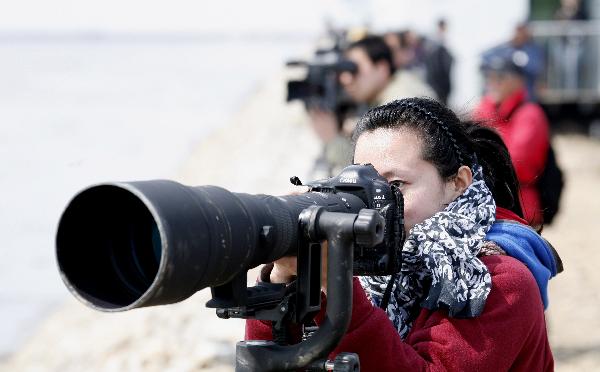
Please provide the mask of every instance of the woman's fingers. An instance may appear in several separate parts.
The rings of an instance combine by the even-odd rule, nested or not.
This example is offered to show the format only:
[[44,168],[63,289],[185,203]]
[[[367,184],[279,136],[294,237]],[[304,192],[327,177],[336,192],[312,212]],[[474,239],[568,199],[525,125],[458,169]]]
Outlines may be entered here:
[[274,262],[274,266],[272,272],[271,270],[270,279],[271,283],[290,283],[297,274],[297,257],[284,257]]

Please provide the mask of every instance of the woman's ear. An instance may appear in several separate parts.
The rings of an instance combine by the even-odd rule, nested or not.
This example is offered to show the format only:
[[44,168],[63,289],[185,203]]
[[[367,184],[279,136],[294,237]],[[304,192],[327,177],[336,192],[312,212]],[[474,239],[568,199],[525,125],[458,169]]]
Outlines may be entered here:
[[471,184],[473,179],[473,175],[471,170],[469,166],[462,165],[458,170],[455,177],[452,178],[447,184],[450,190],[447,189],[451,195],[449,200],[454,200],[464,192]]

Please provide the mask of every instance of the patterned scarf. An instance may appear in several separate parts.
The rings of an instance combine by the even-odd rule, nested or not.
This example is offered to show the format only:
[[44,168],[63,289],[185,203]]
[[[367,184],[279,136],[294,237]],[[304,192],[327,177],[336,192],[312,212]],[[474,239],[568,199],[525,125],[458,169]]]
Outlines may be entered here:
[[[477,258],[486,234],[494,222],[496,206],[491,193],[484,181],[481,165],[473,165],[474,175],[472,184],[442,211],[414,226],[409,233],[402,250],[402,266],[393,284],[390,300],[386,310],[390,319],[403,339],[407,336],[422,307],[432,310],[447,309],[451,317],[466,318],[478,316],[482,312],[491,287],[491,277],[485,265]],[[362,276],[360,281],[368,296],[375,305],[379,306],[391,276]]]

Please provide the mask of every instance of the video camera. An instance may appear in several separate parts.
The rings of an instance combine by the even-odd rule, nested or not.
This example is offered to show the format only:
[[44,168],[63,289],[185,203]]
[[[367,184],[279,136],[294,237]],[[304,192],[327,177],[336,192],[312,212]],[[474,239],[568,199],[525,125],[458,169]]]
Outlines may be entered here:
[[287,84],[287,101],[301,100],[307,109],[318,109],[334,113],[338,119],[340,127],[347,113],[354,109],[356,105],[346,93],[339,81],[339,75],[344,72],[357,73],[358,67],[354,62],[344,59],[343,54],[345,46],[345,38],[342,33],[331,33],[334,43],[332,47],[318,49],[313,59],[309,61],[295,60],[286,62],[287,67],[302,67],[306,69],[305,77],[300,80],[290,80]]
[[[307,184],[309,193],[288,196],[253,195],[231,192],[216,186],[189,187],[167,180],[107,183],[86,188],[72,199],[61,216],[56,237],[56,255],[61,276],[69,290],[86,305],[99,310],[113,312],[182,301],[203,288],[211,287],[212,298],[206,305],[216,309],[220,318],[264,319],[272,321],[274,333],[281,335],[290,323],[305,324],[321,309],[321,242],[328,241],[328,279],[327,321],[307,339],[296,345],[285,345],[285,337],[276,337],[277,343],[252,341],[238,343],[236,353],[236,371],[275,371],[308,368],[312,370],[331,370],[331,365],[357,365],[358,361],[350,355],[344,355],[334,362],[325,360],[344,334],[351,319],[352,275],[387,275],[398,272],[400,265],[400,253],[404,239],[402,193],[377,173],[372,165],[350,165],[336,177]],[[265,283],[247,289],[247,270],[285,256],[298,256],[297,279],[293,286]],[[296,177],[292,183],[301,184]]]

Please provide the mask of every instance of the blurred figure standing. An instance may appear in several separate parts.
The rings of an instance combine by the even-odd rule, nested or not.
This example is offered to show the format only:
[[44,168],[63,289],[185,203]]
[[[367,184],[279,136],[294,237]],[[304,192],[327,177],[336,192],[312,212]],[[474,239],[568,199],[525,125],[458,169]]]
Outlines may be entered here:
[[[395,65],[398,70],[396,74],[398,80],[405,80],[404,85],[420,86],[419,91],[428,90],[434,93],[439,102],[446,104],[451,91],[451,70],[453,63],[453,58],[445,44],[445,38],[447,23],[442,19],[438,22],[436,36],[432,39],[427,39],[409,30],[398,32],[390,32],[384,35],[384,39],[392,51]],[[426,96],[435,97],[430,92]],[[418,96],[424,94],[414,94],[411,96]]]
[[447,105],[448,98],[451,92],[451,71],[454,59],[446,45],[446,37],[447,25],[445,19],[440,19],[437,24],[437,32],[435,40],[428,42],[426,48],[426,55],[424,60],[425,68],[426,81],[432,88],[435,92],[439,101],[445,105]]
[[525,81],[529,101],[537,101],[537,96],[536,92],[537,88],[536,83],[538,79],[545,67],[545,62],[544,55],[540,46],[535,43],[531,36],[527,23],[521,23],[516,26],[512,37],[509,42],[502,44],[483,53],[483,60],[492,59],[499,55],[506,55],[515,52],[514,57],[522,68],[523,74]]
[[405,30],[400,33],[401,42],[403,46],[407,52],[409,56],[406,68],[415,70],[420,71],[424,74],[424,61],[426,57],[426,52],[424,44],[424,40],[422,36],[411,30]]
[[584,7],[582,5],[580,0],[560,0],[560,7],[556,11],[554,15],[554,20],[587,20],[588,18],[587,14]]
[[543,216],[540,192],[537,186],[537,182],[545,167],[550,144],[549,137],[549,125],[545,114],[539,105],[528,100],[525,64],[517,49],[510,50],[506,49],[504,53],[499,53],[483,60],[481,68],[485,78],[486,86],[486,93],[475,111],[475,118],[492,127],[498,130],[508,149],[517,174],[521,189],[521,199],[525,219],[533,226],[540,226],[543,222]]
[[[551,45],[551,49],[552,57],[559,68],[559,72],[555,79],[558,80],[558,86],[563,89],[570,90],[576,90],[580,88],[581,84],[582,57],[584,52],[584,48],[585,36],[569,34],[561,38]],[[554,14],[554,19],[560,21],[583,21],[588,19],[587,13],[582,5],[580,0],[561,0],[561,4]]]
[[407,69],[411,62],[414,56],[412,52],[408,47],[403,40],[403,32],[390,31],[384,34],[384,40],[392,52],[393,62],[396,69],[397,70]]

